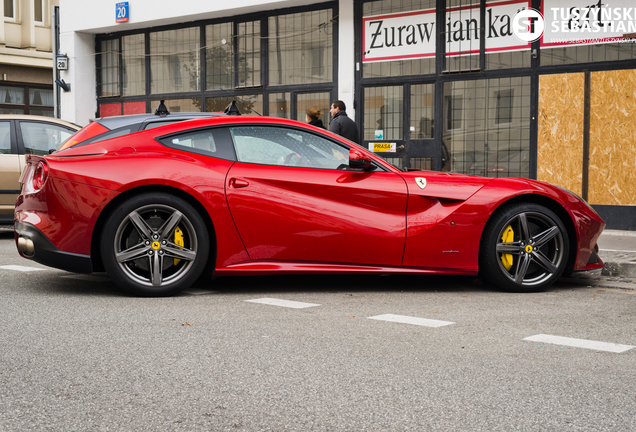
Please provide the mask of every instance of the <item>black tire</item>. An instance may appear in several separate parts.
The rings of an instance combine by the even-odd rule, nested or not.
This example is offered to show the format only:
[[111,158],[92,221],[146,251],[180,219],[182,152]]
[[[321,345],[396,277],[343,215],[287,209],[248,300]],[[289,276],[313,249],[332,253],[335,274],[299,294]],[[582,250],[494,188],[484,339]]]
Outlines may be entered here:
[[124,202],[110,214],[104,226],[100,241],[101,254],[104,266],[110,277],[124,290],[140,296],[167,296],[175,294],[187,288],[200,276],[208,261],[210,246],[208,230],[200,214],[186,201],[173,195],[160,193],[149,193],[132,197]]
[[483,234],[480,252],[480,273],[492,284],[506,291],[519,292],[535,292],[545,290],[561,276],[568,261],[569,247],[568,235],[564,225],[556,214],[544,206],[532,203],[517,203],[509,206],[496,213],[487,224]]

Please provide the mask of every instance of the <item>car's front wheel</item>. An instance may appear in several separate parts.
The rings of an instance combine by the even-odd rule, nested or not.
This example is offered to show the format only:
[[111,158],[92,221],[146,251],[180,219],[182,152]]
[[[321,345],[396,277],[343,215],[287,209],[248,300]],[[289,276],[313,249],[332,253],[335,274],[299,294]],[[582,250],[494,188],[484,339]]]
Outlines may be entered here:
[[480,271],[491,283],[505,290],[517,292],[531,292],[543,290],[548,287],[560,277],[564,270],[567,262],[569,245],[567,232],[560,218],[553,212],[544,206],[532,203],[522,203],[513,205],[496,214],[485,228],[480,251]]
[[133,197],[122,203],[108,218],[101,236],[101,252],[104,265],[110,277],[122,288],[134,294],[144,296],[165,296],[175,294],[190,286],[200,275],[206,265],[209,256],[210,244],[207,227],[199,214],[187,201],[173,195],[158,193],[150,193]]

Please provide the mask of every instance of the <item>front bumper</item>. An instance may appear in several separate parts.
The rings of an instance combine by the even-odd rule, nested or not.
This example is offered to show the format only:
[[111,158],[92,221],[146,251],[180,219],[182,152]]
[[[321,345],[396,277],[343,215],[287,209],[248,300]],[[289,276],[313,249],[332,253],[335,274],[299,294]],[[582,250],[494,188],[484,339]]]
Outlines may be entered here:
[[21,223],[15,220],[14,225],[14,235],[18,251],[22,257],[35,261],[44,265],[60,269],[77,273],[89,273],[93,272],[91,259],[89,255],[85,255],[66,252],[57,249],[45,235],[36,227],[28,223]]

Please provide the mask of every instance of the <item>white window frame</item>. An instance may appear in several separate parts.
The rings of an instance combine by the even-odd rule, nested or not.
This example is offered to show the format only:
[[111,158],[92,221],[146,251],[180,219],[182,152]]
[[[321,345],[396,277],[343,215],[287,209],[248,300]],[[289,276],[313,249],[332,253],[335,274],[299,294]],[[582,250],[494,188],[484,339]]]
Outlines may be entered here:
[[[33,19],[35,24],[38,25],[43,26],[45,25],[46,17],[46,0],[34,0],[33,7]],[[35,4],[39,2],[40,2],[42,9],[42,19],[43,20],[39,21],[35,18]]]
[[[18,1],[16,0],[12,0],[13,4],[13,16],[10,17],[4,16],[4,21],[15,22],[17,21],[17,15],[18,15],[17,11],[18,5]],[[4,11],[4,6],[3,9],[3,16],[5,12]],[[3,2],[6,0],[2,0]]]

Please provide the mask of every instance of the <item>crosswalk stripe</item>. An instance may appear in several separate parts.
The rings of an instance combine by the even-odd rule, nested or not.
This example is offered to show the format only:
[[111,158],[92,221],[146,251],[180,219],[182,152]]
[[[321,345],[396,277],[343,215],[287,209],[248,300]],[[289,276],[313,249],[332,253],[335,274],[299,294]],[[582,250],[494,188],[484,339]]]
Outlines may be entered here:
[[291,301],[279,299],[269,298],[260,298],[262,299],[246,300],[246,302],[259,303],[269,305],[300,309],[301,308],[306,308],[320,306],[320,304],[305,303],[301,302]]
[[389,314],[380,315],[367,318],[370,319],[386,321],[399,323],[415,325],[430,327],[440,327],[455,324],[454,322],[427,319],[400,315]]
[[11,270],[24,272],[35,271],[41,271],[45,270],[45,269],[33,267],[29,267],[16,265],[6,265],[4,266],[0,266],[0,270],[1,269]]
[[616,353],[621,353],[636,347],[633,346],[587,340],[541,334],[525,338],[523,340],[538,342],[582,348],[611,352]]

